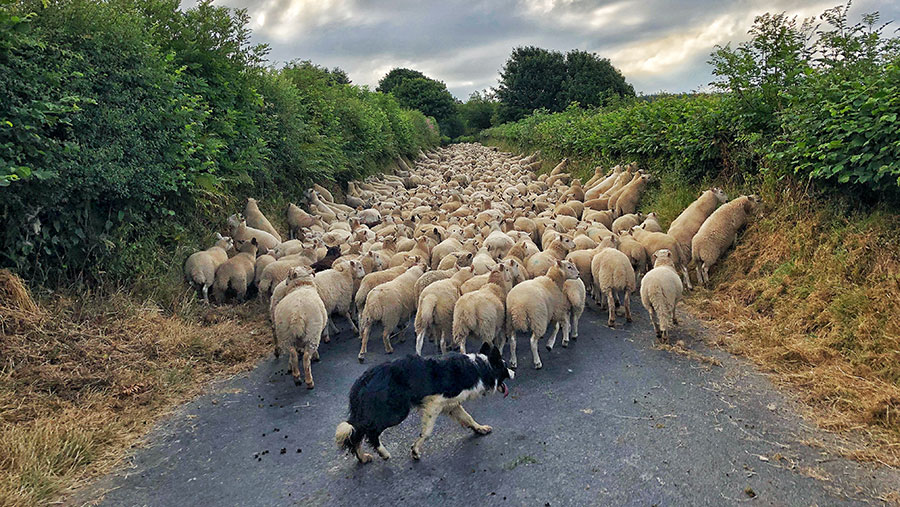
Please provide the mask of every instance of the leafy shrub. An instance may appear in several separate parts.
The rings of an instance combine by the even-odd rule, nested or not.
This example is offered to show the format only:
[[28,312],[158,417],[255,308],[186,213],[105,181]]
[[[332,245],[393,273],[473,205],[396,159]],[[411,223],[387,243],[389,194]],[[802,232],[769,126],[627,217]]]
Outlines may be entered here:
[[345,75],[304,62],[294,62],[279,70],[265,67],[266,46],[251,45],[247,11],[214,6],[207,0],[185,11],[169,0],[142,2],[134,0],[66,0],[46,3],[28,1],[0,6],[0,218],[4,223],[0,262],[39,282],[68,280],[72,277],[132,279],[137,275],[152,276],[181,263],[170,255],[180,246],[196,247],[207,240],[245,196],[265,197],[268,203],[281,203],[315,181],[343,181],[373,173],[389,160],[437,145],[441,137],[436,124],[420,112],[403,109],[393,97],[346,84]]
[[572,106],[560,113],[537,112],[517,122],[501,125],[484,131],[483,138],[509,143],[521,149],[539,148],[554,157],[570,156],[607,163],[636,159],[659,172],[671,172],[686,182],[699,182],[729,170],[729,176],[749,176],[760,170],[773,172],[777,175],[796,174],[833,185],[852,184],[858,192],[894,197],[900,185],[900,146],[896,141],[900,123],[900,39],[883,35],[885,25],[878,26],[878,14],[865,15],[862,22],[851,26],[846,19],[849,5],[828,10],[821,16],[828,28],[817,31],[813,20],[798,21],[783,14],[758,16],[750,31],[751,39],[733,48],[729,45],[715,48],[710,61],[721,93],[661,97],[651,101],[627,100],[601,109],[587,110]]

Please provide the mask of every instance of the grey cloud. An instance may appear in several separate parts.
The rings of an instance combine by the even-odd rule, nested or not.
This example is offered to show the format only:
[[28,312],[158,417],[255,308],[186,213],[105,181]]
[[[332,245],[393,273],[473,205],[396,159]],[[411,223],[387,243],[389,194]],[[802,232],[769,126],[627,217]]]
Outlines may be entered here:
[[[646,93],[691,91],[705,86],[712,79],[706,61],[714,44],[744,39],[754,15],[784,11],[810,16],[839,3],[835,0],[771,0],[756,2],[745,0],[699,0],[695,1],[631,0],[447,0],[435,3],[417,0],[220,0],[218,4],[246,8],[253,18],[254,40],[272,45],[271,58],[275,63],[304,58],[329,67],[339,66],[347,71],[354,82],[374,86],[383,73],[396,66],[414,67],[446,83],[455,96],[464,99],[473,91],[496,85],[497,74],[514,46],[533,45],[565,51],[574,48],[596,51],[620,67],[638,91]],[[862,13],[880,10],[884,20],[896,19],[900,6],[888,0],[857,0],[851,12],[857,19]]]

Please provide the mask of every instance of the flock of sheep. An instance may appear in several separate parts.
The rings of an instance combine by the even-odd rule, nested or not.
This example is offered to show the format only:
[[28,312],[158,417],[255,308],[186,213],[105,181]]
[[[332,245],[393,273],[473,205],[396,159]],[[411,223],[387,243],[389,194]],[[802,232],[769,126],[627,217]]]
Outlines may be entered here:
[[537,175],[539,153],[521,157],[476,144],[460,144],[419,155],[413,170],[400,160],[401,170],[350,184],[342,205],[326,189],[316,184],[305,193],[306,211],[291,203],[287,212],[291,240],[285,240],[260,211],[256,201],[249,198],[243,214],[229,217],[230,237],[220,236],[215,246],[189,256],[184,273],[208,301],[209,288],[218,303],[231,296],[242,302],[253,289],[268,302],[275,335],[275,354],[288,353],[294,382],[300,384],[300,354],[307,388],[314,388],[310,362],[318,359],[319,339],[329,342],[335,314],[345,317],[361,338],[360,361],[364,361],[372,326],[380,322],[385,352],[392,353],[391,338],[414,318],[417,353],[421,355],[426,337],[438,344],[442,353],[453,347],[465,351],[469,336],[502,348],[510,341],[510,366],[516,367],[516,332],[529,332],[534,368],[542,368],[537,344],[552,324],[553,328],[546,346],[551,349],[561,328],[563,346],[576,337],[587,294],[608,311],[608,326],[615,327],[616,309],[623,305],[626,321],[631,322],[630,297],[642,275],[639,294],[660,340],[667,341],[684,287],[692,288],[688,265],[694,262],[698,284],[707,283],[709,269],[732,243],[758,205],[757,196],[743,196],[729,202],[720,188],[707,189],[663,232],[653,212],[646,216],[636,211],[641,194],[652,177],[632,164],[615,167],[606,174],[600,167],[584,185],[566,172],[567,159],[547,174]]

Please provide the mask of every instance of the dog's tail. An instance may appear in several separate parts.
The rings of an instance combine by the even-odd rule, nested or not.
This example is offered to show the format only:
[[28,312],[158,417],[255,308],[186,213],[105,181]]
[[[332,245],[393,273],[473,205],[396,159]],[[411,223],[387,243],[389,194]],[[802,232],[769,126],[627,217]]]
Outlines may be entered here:
[[341,449],[345,448],[351,450],[352,450],[353,446],[351,442],[355,431],[355,429],[348,421],[343,421],[337,426],[335,434],[335,441],[338,448]]

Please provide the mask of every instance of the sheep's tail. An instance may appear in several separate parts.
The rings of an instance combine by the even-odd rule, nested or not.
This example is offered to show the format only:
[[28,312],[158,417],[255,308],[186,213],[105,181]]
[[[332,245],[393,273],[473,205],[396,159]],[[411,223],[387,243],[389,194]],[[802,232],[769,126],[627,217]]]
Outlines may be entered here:
[[335,436],[335,443],[339,449],[343,449],[352,450],[354,446],[352,443],[353,437],[356,430],[349,422],[345,421],[339,423],[336,429]]
[[420,334],[426,331],[429,326],[433,324],[433,315],[436,304],[436,297],[432,295],[427,295],[422,301],[418,308],[414,324],[416,335]]
[[650,303],[657,315],[657,319],[661,330],[667,330],[671,328],[672,320],[672,309],[668,303],[669,300],[665,292],[665,288],[661,285],[657,285],[650,288],[648,298]]
[[507,305],[507,313],[506,326],[509,331],[528,331],[531,327],[529,321],[529,313],[518,304]]

